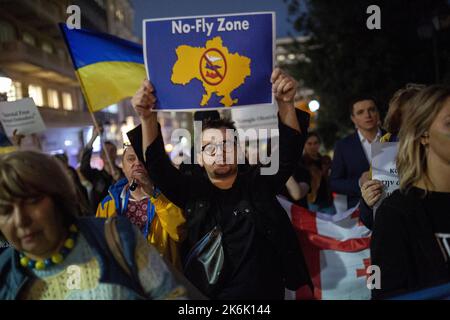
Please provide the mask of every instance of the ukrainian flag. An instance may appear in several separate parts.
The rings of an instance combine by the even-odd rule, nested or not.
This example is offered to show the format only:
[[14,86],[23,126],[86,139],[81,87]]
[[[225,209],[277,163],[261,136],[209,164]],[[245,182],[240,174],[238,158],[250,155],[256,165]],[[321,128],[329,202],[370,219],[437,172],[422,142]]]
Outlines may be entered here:
[[138,44],[107,34],[80,29],[68,29],[65,24],[60,24],[61,29],[85,98],[91,111],[96,112],[110,105],[118,102],[126,98],[134,95],[146,77],[146,73],[144,63],[142,46]]

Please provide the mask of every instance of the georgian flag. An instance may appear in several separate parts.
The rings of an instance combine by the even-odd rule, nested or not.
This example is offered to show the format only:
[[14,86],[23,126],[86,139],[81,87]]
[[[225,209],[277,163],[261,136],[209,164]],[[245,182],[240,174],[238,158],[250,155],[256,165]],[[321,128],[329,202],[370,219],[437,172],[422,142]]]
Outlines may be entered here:
[[359,300],[370,299],[370,291],[367,287],[366,280],[368,276],[366,270],[370,263],[370,238],[371,232],[359,221],[359,211],[357,206],[348,210],[339,212],[333,215],[309,211],[309,210],[293,204],[282,198],[278,199],[290,217],[299,239],[314,286],[313,294],[308,287],[301,288],[295,292],[287,290],[286,299]]

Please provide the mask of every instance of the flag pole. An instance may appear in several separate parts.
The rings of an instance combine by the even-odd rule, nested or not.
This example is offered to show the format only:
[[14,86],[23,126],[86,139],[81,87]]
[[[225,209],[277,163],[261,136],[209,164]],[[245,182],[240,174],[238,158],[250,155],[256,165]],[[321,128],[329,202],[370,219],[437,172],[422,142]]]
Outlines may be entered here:
[[[83,82],[80,77],[77,71],[77,68],[73,54],[73,53],[69,44],[66,33],[64,28],[65,24],[63,23],[58,23],[59,27],[62,34],[69,53],[76,76],[80,85],[81,90],[87,104],[89,113],[90,113],[94,126],[98,133],[101,134],[100,127],[93,113],[91,106],[92,106],[88,96],[85,90]],[[114,179],[115,167],[112,162],[112,161],[107,152],[103,140],[100,136],[102,150],[105,150],[106,160],[107,158],[107,164],[104,164],[109,166]]]
[[108,152],[106,152],[106,150],[104,142],[101,136],[101,132],[100,127],[97,120],[94,115],[94,113],[92,110],[90,101],[88,96],[85,90],[83,83],[80,78],[78,72],[74,72],[80,84],[80,88],[86,101],[88,108],[89,113],[91,117],[95,128],[99,134],[100,135],[100,139],[102,150],[104,150],[104,152],[106,156],[107,163],[103,165],[108,165],[109,167],[114,180],[114,172],[116,172],[115,165],[113,164]]

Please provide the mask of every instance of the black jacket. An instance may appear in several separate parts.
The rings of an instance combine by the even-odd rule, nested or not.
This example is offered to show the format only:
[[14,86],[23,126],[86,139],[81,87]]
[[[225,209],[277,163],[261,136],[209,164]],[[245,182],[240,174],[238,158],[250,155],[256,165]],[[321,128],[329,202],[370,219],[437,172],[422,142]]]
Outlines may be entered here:
[[360,219],[363,224],[369,229],[372,230],[373,226],[373,209],[367,205],[367,204],[361,196],[361,198],[359,204]]
[[[104,170],[99,170],[91,167],[90,163],[93,150],[92,148],[85,148],[82,152],[81,162],[80,167],[80,171],[85,178],[92,184],[92,189],[89,196],[89,199],[91,210],[95,213],[97,209],[98,205],[108,194],[108,190],[111,185],[115,183],[114,178]],[[121,173],[121,177],[124,177],[122,170],[116,166],[116,171],[117,169]]]
[[[285,287],[294,291],[302,285],[312,285],[305,261],[296,234],[286,213],[276,199],[276,195],[292,173],[296,164],[301,156],[305,140],[308,116],[306,113],[297,113],[302,129],[302,134],[286,126],[279,121],[280,139],[280,150],[279,169],[277,174],[270,176],[260,175],[260,167],[254,167],[239,176],[245,186],[241,201],[239,205],[248,206],[255,211],[256,230],[268,240],[276,251],[281,264]],[[161,135],[146,150],[146,165],[151,179],[165,195],[168,199],[178,206],[185,209],[188,231],[186,242],[187,246],[191,247],[213,227],[215,223],[210,210],[215,210],[215,203],[212,197],[212,185],[209,179],[196,176],[185,176],[173,167],[164,151],[164,147]],[[131,142],[139,151],[141,142],[141,131],[139,127],[128,133]]]
[[372,298],[380,298],[412,291],[450,281],[449,272],[432,229],[432,225],[423,206],[419,189],[413,189],[405,195],[398,190],[394,191],[390,196],[383,201],[376,213],[371,243],[371,264],[379,266],[381,274],[381,289],[373,289]]
[[[332,164],[330,179],[330,185],[331,191],[348,196],[347,197],[347,204],[348,208],[352,208],[357,204],[361,197],[361,193],[359,185],[359,179],[362,173],[369,170],[370,164],[366,156],[357,131],[356,132],[336,142]],[[384,135],[385,131],[381,129],[382,135]]]

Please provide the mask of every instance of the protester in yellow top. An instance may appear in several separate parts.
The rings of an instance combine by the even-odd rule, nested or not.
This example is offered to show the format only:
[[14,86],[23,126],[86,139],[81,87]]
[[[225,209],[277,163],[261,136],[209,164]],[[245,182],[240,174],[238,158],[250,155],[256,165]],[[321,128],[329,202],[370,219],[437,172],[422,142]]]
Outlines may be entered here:
[[120,180],[109,188],[109,195],[105,197],[98,207],[96,217],[103,218],[119,215],[125,216],[135,225],[139,228],[147,239],[149,243],[153,244],[163,256],[177,268],[181,270],[181,262],[179,252],[179,245],[183,238],[183,229],[185,221],[182,210],[169,201],[152,183],[144,166],[137,156],[132,146],[125,146],[123,157],[123,171],[126,177]]

